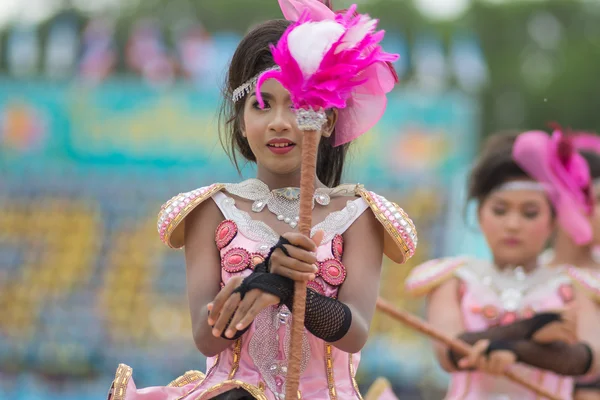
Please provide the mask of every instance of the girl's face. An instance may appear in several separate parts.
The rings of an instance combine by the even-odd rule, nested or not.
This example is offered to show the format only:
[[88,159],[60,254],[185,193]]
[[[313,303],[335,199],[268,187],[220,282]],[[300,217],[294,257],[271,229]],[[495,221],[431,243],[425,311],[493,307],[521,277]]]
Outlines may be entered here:
[[[270,79],[263,84],[261,88],[262,95],[266,106],[262,110],[254,93],[246,97],[244,109],[243,127],[242,131],[256,159],[257,165],[279,175],[290,174],[298,171],[301,165],[303,132],[298,129],[289,92],[276,80]],[[330,137],[335,123],[335,114],[331,115],[326,126],[321,133],[321,136]]]
[[541,191],[523,189],[493,192],[483,201],[479,209],[479,220],[480,226],[497,264],[501,266],[511,265],[516,266],[523,265],[536,259],[543,249],[554,228],[554,220],[551,207],[545,193]]

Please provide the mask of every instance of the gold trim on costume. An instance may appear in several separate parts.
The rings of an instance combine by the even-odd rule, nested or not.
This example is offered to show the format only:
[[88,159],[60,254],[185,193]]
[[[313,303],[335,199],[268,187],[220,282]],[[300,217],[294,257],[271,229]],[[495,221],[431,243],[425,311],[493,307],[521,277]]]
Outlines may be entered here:
[[206,374],[206,378],[204,379],[208,379],[212,374],[218,365],[220,360],[220,354],[218,354],[215,358],[215,360],[213,364]]
[[[388,234],[386,237],[392,239],[393,246],[390,244],[389,239],[384,241],[384,253],[396,263],[405,263],[411,256],[410,249],[398,230],[386,216],[382,210],[377,205],[370,192],[361,186],[356,189],[359,195],[365,200],[378,220],[385,229]],[[409,217],[399,205],[393,202],[390,202],[396,210],[408,224],[413,231],[417,234],[417,231],[412,221]],[[398,249],[402,253],[398,255]],[[416,241],[414,245],[416,246]]]
[[[188,371],[185,375],[177,379],[184,378],[190,372],[194,372],[202,374],[202,378],[197,381],[195,386],[191,389],[185,394],[177,398],[176,400],[181,400],[188,396],[196,390],[204,381],[206,377],[201,372],[197,371]],[[188,382],[191,383],[193,382]]]
[[353,354],[349,354],[349,372],[352,383],[353,386],[357,395],[360,400],[364,400],[361,394],[357,383],[355,377],[355,372],[353,362]]
[[128,383],[131,378],[132,374],[132,368],[124,364],[119,364],[119,365],[115,374],[115,378],[113,382],[111,390],[112,394],[112,397],[108,397],[112,400],[124,400]]
[[333,367],[332,352],[332,346],[329,344],[325,344],[325,360],[327,379],[330,398],[332,400],[337,400],[337,394],[335,384]]
[[[183,233],[180,228],[184,226],[181,222],[184,221],[185,217],[199,205],[211,197],[216,193],[222,190],[225,184],[215,184],[201,195],[195,198],[175,215],[167,227],[163,241],[170,247],[176,249],[182,248],[184,244],[184,240]],[[176,196],[163,205],[158,215],[160,221],[161,216],[170,205],[176,200],[187,193],[183,193]]]
[[181,376],[177,378],[168,384],[167,387],[182,387],[195,382],[199,380],[201,381],[205,379],[205,375],[201,372],[196,370],[192,370],[186,372]]
[[[200,374],[204,377],[201,379],[196,382],[196,385],[185,394],[177,398],[176,400],[181,400],[193,393],[211,374],[213,372],[219,361],[219,355],[217,355],[215,361],[211,367],[208,371],[206,375],[198,371],[189,371],[182,377],[185,377],[188,373],[193,372],[191,373],[195,372]],[[176,380],[176,381],[181,378],[183,378],[181,377]],[[172,383],[175,382],[174,380]]]
[[227,379],[232,380],[235,376],[239,367],[239,364],[241,356],[242,342],[241,338],[238,338],[235,342],[233,350],[233,355],[232,368]]
[[264,393],[259,387],[237,380],[227,380],[211,387],[207,389],[200,395],[193,400],[204,400],[209,398],[207,396],[226,387],[229,389],[241,388],[245,390],[257,400],[269,400]]

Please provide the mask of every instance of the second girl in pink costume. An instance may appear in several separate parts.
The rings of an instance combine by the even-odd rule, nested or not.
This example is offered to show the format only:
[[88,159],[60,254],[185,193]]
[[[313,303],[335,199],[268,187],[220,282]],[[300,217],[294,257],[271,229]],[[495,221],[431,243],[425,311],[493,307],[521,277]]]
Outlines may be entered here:
[[[598,350],[599,321],[583,317],[593,306],[588,297],[576,294],[566,271],[538,265],[537,259],[554,228],[555,212],[552,207],[585,195],[585,189],[579,186],[567,188],[557,181],[555,187],[549,187],[555,176],[578,175],[582,169],[556,164],[559,138],[553,141],[535,134],[523,134],[518,137],[507,135],[492,136],[470,175],[469,197],[478,201],[479,224],[494,257],[492,262],[462,257],[430,261],[416,268],[406,282],[407,290],[416,295],[428,295],[428,319],[437,327],[474,345],[474,354],[464,359],[442,346],[435,346],[440,365],[452,375],[446,400],[510,399],[534,400],[536,395],[498,375],[509,366],[528,379],[536,382],[565,399],[572,399],[573,377],[588,374],[598,369],[594,355]],[[541,184],[531,178],[531,163],[542,168]],[[579,205],[565,203],[562,208],[573,215]],[[570,306],[574,308],[563,316],[550,311]],[[566,197],[557,199],[555,189],[561,190]],[[575,330],[574,314],[580,313]],[[582,342],[574,342],[576,332]]]
[[[575,283],[595,302],[598,312],[596,318],[600,320],[600,263],[596,246],[600,245],[600,137],[591,133],[578,132],[567,134],[566,138],[571,146],[579,151],[588,164],[591,178],[591,193],[596,199],[595,208],[582,211],[587,220],[581,222],[584,226],[582,231],[593,232],[582,236],[574,235],[569,227],[573,220],[563,219],[559,225],[553,243],[553,248],[544,253],[543,262],[553,266],[570,265],[568,272]],[[594,376],[578,381],[575,386],[575,400],[600,400],[600,376]]]

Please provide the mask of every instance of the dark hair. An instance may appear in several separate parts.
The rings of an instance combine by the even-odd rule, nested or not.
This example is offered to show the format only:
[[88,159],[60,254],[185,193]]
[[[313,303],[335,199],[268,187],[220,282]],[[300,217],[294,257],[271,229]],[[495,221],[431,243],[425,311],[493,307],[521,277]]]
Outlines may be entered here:
[[580,151],[581,154],[587,162],[589,166],[590,170],[590,174],[592,179],[596,179],[600,178],[600,154],[590,151]]
[[512,148],[518,135],[517,131],[493,134],[486,142],[480,156],[477,160],[471,171],[468,183],[468,200],[476,200],[481,204],[494,189],[508,181],[518,179],[526,179],[530,177],[514,162],[512,155]]
[[[246,139],[242,134],[241,126],[243,121],[244,103],[243,99],[235,103],[231,99],[232,94],[235,89],[266,69],[274,65],[274,61],[269,46],[277,43],[291,22],[284,20],[271,20],[254,27],[240,42],[232,58],[225,85],[224,98],[220,113],[220,134],[221,144],[239,172],[238,154],[250,162],[256,162],[256,158],[252,152]],[[317,167],[317,177],[326,185],[330,187],[339,185],[342,177],[343,167],[349,144],[333,147],[332,141],[335,134],[335,129],[330,138],[323,137],[318,148]]]

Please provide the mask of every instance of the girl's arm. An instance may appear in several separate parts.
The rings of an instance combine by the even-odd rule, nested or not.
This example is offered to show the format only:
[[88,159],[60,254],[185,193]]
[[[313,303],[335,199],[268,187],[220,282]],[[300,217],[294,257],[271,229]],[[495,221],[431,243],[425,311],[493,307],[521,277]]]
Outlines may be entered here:
[[364,212],[351,226],[344,235],[344,251],[342,261],[347,271],[347,276],[338,293],[338,300],[348,306],[352,315],[350,328],[344,337],[332,344],[341,350],[350,353],[355,353],[361,350],[366,343],[379,292],[379,283],[381,275],[383,252],[384,235],[383,228],[372,212]]
[[572,376],[588,375],[598,371],[598,360],[595,356],[598,352],[600,345],[600,336],[598,336],[600,325],[596,308],[591,299],[583,294],[577,293],[575,305],[577,335],[580,341],[575,343],[555,340],[549,343],[543,342],[539,343],[535,340],[527,340],[505,341],[500,340],[494,341],[490,344],[490,349],[507,349],[514,353],[519,361],[537,368],[548,370],[561,375]]
[[577,320],[577,330],[578,338],[589,346],[593,355],[592,364],[588,373],[593,374],[600,373],[600,306],[592,301],[590,298],[583,293],[578,291],[576,294]]
[[[427,308],[427,319],[435,328],[447,334],[452,337],[456,337],[464,331],[464,329],[458,296],[459,282],[458,278],[452,278],[440,285],[429,294]],[[449,355],[448,347],[438,342],[434,342],[434,350],[441,367],[448,372],[452,372],[456,370],[454,362],[450,360]]]
[[207,306],[216,296],[220,290],[221,275],[220,256],[219,252],[214,241],[214,233],[218,225],[224,218],[214,201],[209,200],[197,207],[186,217],[185,230],[185,255],[187,276],[186,280],[188,299],[190,309],[194,341],[201,353],[208,357],[214,356],[224,350],[231,345],[232,341],[218,337],[212,336],[212,328],[208,323],[208,311]]

